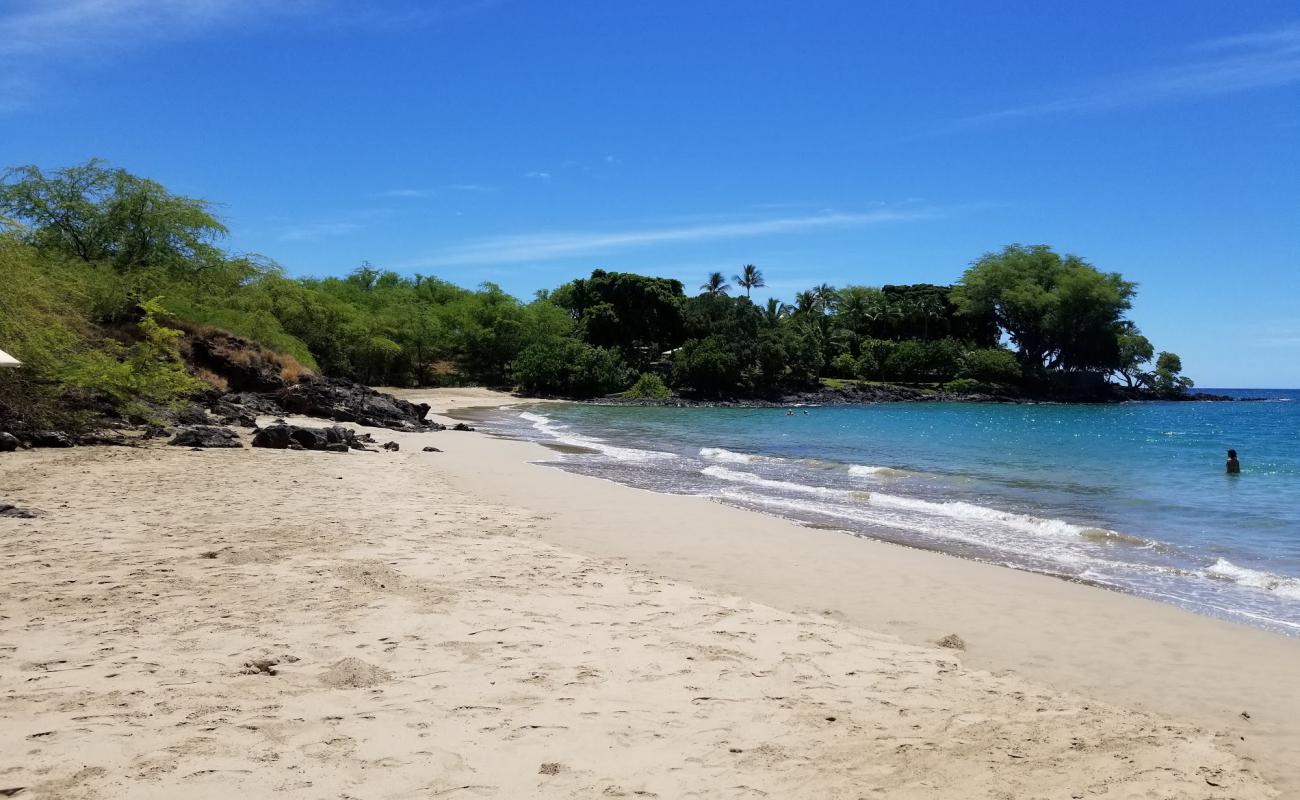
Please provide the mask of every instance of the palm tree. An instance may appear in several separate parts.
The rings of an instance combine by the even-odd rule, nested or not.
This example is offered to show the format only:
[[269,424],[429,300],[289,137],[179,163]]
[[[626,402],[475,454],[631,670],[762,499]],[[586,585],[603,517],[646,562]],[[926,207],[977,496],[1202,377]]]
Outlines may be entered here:
[[741,274],[733,276],[733,279],[741,286],[745,288],[747,297],[749,297],[752,289],[763,287],[765,284],[761,271],[753,264],[747,264],[743,266]]
[[812,290],[795,293],[795,309],[796,313],[805,314],[811,314],[817,309],[817,299],[815,294]]
[[722,272],[714,272],[709,275],[707,282],[699,287],[703,292],[713,296],[721,295],[725,295],[730,288]]
[[811,290],[819,306],[822,313],[830,313],[834,311],[839,301],[839,295],[836,289],[828,284],[824,283]]
[[779,325],[781,321],[789,317],[794,311],[793,307],[780,301],[776,298],[769,298],[763,311],[763,320],[766,325],[770,327],[775,327]]

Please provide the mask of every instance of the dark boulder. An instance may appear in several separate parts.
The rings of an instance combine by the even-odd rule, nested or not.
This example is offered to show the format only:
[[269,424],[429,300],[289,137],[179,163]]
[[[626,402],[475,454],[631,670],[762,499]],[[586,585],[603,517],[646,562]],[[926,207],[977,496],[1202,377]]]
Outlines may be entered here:
[[390,441],[383,444],[382,448],[387,451],[396,452],[400,450],[400,444],[394,441]]
[[460,422],[455,425],[451,430],[458,431],[474,431],[475,428],[464,423]]
[[356,436],[353,430],[337,426],[317,429],[278,422],[257,431],[252,442],[253,446],[277,449],[298,449],[337,452],[346,452],[350,449],[365,449]]
[[182,446],[196,448],[242,448],[243,444],[237,432],[228,428],[203,425],[197,425],[180,431],[168,444],[172,446]]
[[287,449],[293,441],[290,426],[283,423],[277,423],[258,430],[252,440],[252,446],[277,449]]
[[0,517],[17,518],[29,519],[34,518],[39,515],[35,511],[21,508],[0,501]]
[[67,448],[75,446],[76,442],[68,433],[60,431],[34,431],[27,436],[30,446],[42,448]]
[[422,452],[444,452],[436,447],[430,446],[426,446],[422,448]]
[[212,420],[205,408],[197,403],[191,403],[180,409],[172,415],[176,423],[183,425],[210,425]]
[[271,395],[252,392],[238,392],[221,395],[218,399],[218,403],[225,406],[235,406],[242,407],[245,411],[257,414],[272,415],[279,415],[282,411]]
[[425,420],[429,410],[428,404],[415,404],[349,381],[330,378],[314,378],[286,388],[276,394],[276,401],[281,408],[288,412],[396,430],[424,429],[428,426]]
[[0,452],[12,452],[18,449],[20,445],[19,440],[14,436],[6,432],[0,432]]

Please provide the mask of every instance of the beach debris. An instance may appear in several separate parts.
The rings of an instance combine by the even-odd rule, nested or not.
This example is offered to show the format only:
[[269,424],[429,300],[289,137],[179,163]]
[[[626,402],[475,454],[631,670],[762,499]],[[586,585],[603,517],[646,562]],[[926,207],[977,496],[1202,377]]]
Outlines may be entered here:
[[936,641],[937,645],[944,648],[962,650],[966,649],[966,644],[962,638],[955,633],[947,635]]
[[206,425],[194,425],[178,432],[167,444],[174,446],[181,446],[195,448],[242,448],[244,445],[237,432],[229,428]]
[[0,432],[0,452],[11,452],[17,450],[21,444],[15,436],[6,432]]
[[390,441],[383,444],[382,448],[387,451],[396,452],[400,450],[400,444],[394,441]]
[[538,774],[549,775],[556,775],[565,770],[565,766],[563,764],[556,762],[544,762],[539,767]]
[[443,452],[442,450],[436,447],[432,446],[426,446],[422,448],[422,452]]
[[382,668],[370,664],[356,657],[345,657],[331,666],[321,677],[322,683],[333,688],[365,688],[374,686],[392,679],[392,673]]
[[1250,712],[1245,711],[1240,712],[1240,717],[1245,720],[1250,720],[1251,718]]
[[10,504],[0,502],[0,517],[30,519],[39,516],[38,512],[28,509],[20,508]]
[[470,426],[463,422],[459,422],[451,429],[457,431],[473,431],[476,429],[474,427]]
[[280,660],[276,658],[260,658],[245,662],[240,674],[247,674],[251,675],[262,674],[273,676],[278,674],[276,667],[280,664]]

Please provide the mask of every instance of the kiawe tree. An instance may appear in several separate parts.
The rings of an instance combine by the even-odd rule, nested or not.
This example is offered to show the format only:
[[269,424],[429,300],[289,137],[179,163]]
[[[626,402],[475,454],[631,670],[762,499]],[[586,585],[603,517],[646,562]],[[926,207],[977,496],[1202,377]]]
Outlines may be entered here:
[[1028,246],[1011,245],[999,253],[987,254],[967,269],[951,297],[961,311],[977,316],[991,313],[998,326],[1016,347],[1023,366],[1032,373],[1047,370],[1115,370],[1120,364],[1118,337],[1122,331],[1123,315],[1130,307],[1136,286],[1116,273],[1103,273],[1075,255],[1062,257],[1043,245]]
[[213,214],[207,201],[171,194],[160,184],[105,165],[98,159],[47,174],[32,165],[8,169],[0,182],[0,211],[29,224],[28,240],[41,249],[55,251],[86,262],[109,262],[122,273],[147,267],[192,272],[224,259],[216,244],[228,231]]
[[745,289],[747,298],[751,295],[752,289],[766,286],[761,272],[754,264],[747,264],[743,266],[740,274],[733,276],[733,280],[739,285]]

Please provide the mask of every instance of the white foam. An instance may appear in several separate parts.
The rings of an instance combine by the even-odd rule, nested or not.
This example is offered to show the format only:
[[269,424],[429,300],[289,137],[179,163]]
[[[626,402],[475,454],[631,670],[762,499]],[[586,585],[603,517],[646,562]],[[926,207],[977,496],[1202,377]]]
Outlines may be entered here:
[[650,461],[676,458],[676,454],[664,452],[621,447],[609,444],[599,439],[570,431],[567,426],[555,424],[554,420],[547,416],[530,412],[520,412],[519,417],[531,423],[533,428],[558,442],[596,451],[615,459],[623,461]]
[[1098,533],[1114,533],[1103,529],[1077,525],[1058,519],[1047,519],[1004,511],[959,501],[935,502],[877,492],[870,493],[849,491],[772,479],[720,466],[711,466],[700,470],[704,475],[779,491],[796,492],[875,506],[974,523],[990,523],[1044,538],[1078,540],[1086,535],[1095,539]]
[[742,491],[723,490],[722,497],[770,507],[804,512],[925,534],[934,538],[960,542],[1055,563],[1073,573],[1091,563],[1102,563],[1088,556],[1070,551],[1059,546],[1046,548],[1039,542],[1011,539],[993,536],[982,530],[972,530],[949,524],[927,524],[927,517],[906,513],[899,515],[886,508],[874,511],[869,507],[851,507],[835,504],[750,494]]
[[910,474],[903,470],[880,466],[858,465],[855,464],[848,467],[848,474],[859,477],[902,477]]
[[[750,473],[742,472],[719,466],[710,466],[702,469],[701,474],[725,480],[749,484],[755,486],[782,491],[790,491],[826,497],[853,499],[856,493],[780,480],[769,479]],[[859,496],[865,497],[865,492]]]
[[762,457],[754,455],[731,451],[723,448],[707,447],[700,449],[699,454],[703,459],[731,463],[751,463],[762,459]]
[[1219,558],[1215,563],[1203,570],[1204,576],[1218,580],[1225,580],[1238,585],[1267,591],[1277,596],[1300,600],[1300,579],[1239,566],[1223,558]]

